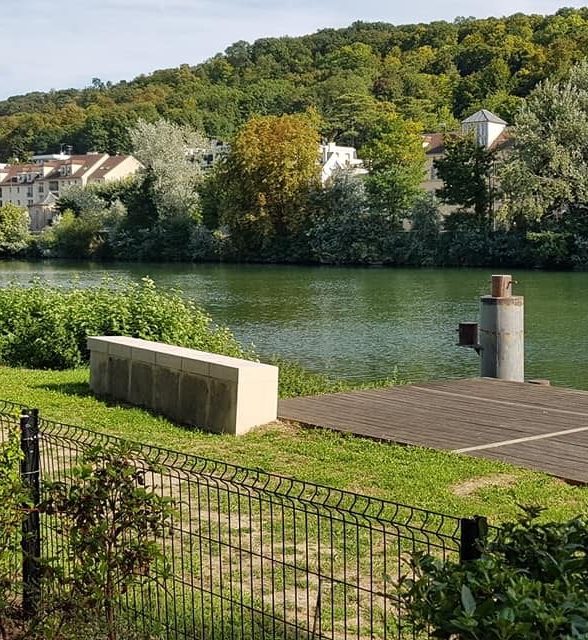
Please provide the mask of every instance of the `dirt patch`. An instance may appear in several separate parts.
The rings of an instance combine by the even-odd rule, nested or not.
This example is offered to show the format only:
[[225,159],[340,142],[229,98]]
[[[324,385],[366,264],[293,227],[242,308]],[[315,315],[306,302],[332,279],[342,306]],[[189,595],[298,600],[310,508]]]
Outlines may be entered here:
[[518,479],[517,475],[505,473],[479,477],[456,484],[451,487],[451,492],[460,497],[467,497],[476,493],[481,489],[491,487],[507,487],[516,483]]

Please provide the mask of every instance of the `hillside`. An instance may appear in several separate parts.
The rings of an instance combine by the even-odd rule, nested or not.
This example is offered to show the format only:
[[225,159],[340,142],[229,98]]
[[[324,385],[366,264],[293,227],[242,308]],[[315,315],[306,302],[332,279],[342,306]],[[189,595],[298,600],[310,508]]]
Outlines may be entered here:
[[61,142],[73,144],[77,152],[95,150],[113,153],[128,151],[127,126],[140,117],[152,120],[162,117],[201,128],[210,136],[226,139],[251,115],[297,112],[314,105],[324,118],[323,135],[360,146],[365,140],[370,116],[379,105],[387,103],[404,116],[420,122],[427,131],[452,127],[456,120],[483,106],[511,121],[520,101],[541,79],[563,75],[573,63],[588,54],[588,9],[563,9],[551,16],[517,14],[506,18],[470,19],[400,26],[382,23],[355,23],[348,28],[323,30],[309,36],[260,39],[252,44],[239,41],[203,64],[164,70],[113,85],[96,79],[89,88],[30,93],[0,102],[0,161],[14,156],[23,157],[30,151],[46,152],[57,151]]

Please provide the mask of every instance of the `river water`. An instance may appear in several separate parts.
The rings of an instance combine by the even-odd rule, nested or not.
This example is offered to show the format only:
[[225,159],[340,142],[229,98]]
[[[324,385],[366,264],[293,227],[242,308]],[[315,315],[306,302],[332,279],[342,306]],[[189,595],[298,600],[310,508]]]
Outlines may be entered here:
[[[402,378],[414,381],[477,375],[479,363],[475,352],[455,347],[458,322],[478,319],[479,296],[489,292],[491,270],[467,269],[409,269],[234,265],[120,264],[51,262],[0,262],[0,285],[13,281],[26,283],[36,276],[49,283],[91,285],[107,276],[129,280],[149,276],[162,287],[179,289],[206,309],[218,323],[228,325],[241,340],[254,346],[261,355],[277,354],[299,362],[310,369],[345,378],[372,379],[390,376],[396,368]],[[526,377],[548,378],[555,384],[588,389],[588,273],[514,271],[515,293],[526,296]]]

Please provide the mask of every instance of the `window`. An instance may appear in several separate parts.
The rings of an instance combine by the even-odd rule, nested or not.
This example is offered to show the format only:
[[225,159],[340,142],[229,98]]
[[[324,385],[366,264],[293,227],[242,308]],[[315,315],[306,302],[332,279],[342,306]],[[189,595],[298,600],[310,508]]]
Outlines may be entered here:
[[48,187],[50,192],[58,192],[59,190],[59,186],[58,181],[49,181],[49,187]]
[[33,200],[31,199],[30,198],[27,202],[27,206],[29,207],[33,206]]
[[39,194],[43,194],[44,192],[44,183],[43,185],[42,183],[38,185],[38,188]]
[[32,186],[28,186],[27,189],[27,196],[28,198],[32,198],[33,196],[33,188]]

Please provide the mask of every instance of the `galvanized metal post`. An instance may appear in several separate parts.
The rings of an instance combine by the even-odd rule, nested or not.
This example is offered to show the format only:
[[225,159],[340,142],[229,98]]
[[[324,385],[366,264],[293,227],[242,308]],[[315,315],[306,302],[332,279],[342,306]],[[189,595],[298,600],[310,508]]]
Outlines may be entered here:
[[524,382],[524,297],[512,295],[512,277],[508,275],[492,275],[492,295],[482,297],[480,303],[480,325],[479,332],[481,359],[481,376],[513,381]]
[[22,480],[29,492],[31,507],[28,511],[22,525],[23,577],[23,612],[26,617],[33,617],[38,611],[40,599],[40,577],[41,569],[40,565],[41,547],[40,516],[37,509],[40,499],[40,462],[38,409],[23,410],[20,418],[21,436],[21,447],[23,454],[20,471]]

